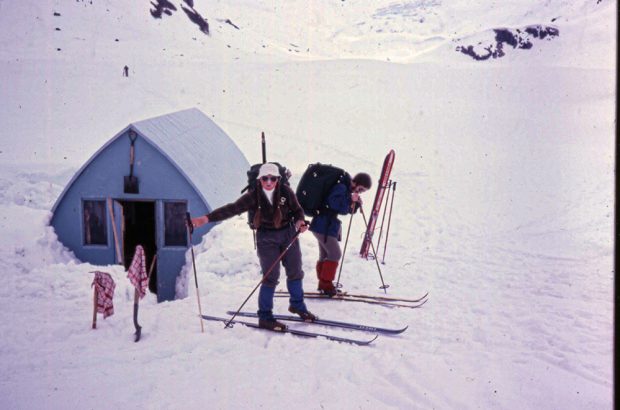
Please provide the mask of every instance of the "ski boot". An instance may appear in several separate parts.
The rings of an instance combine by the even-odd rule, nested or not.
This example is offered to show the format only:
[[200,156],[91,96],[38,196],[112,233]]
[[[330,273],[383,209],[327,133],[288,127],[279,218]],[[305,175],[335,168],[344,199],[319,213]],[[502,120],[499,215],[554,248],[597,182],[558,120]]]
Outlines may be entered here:
[[259,320],[258,324],[260,328],[267,329],[269,330],[282,332],[286,330],[287,326],[284,324],[274,319],[259,319]]
[[312,322],[318,319],[318,317],[307,310],[303,311],[295,308],[293,306],[289,306],[288,311],[294,314],[297,314],[300,318],[306,322]]

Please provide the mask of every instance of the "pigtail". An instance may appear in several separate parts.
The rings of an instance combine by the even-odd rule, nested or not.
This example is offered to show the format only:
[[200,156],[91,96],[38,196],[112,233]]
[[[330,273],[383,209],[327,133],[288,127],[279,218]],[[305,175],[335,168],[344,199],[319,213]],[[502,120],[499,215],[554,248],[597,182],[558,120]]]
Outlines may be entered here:
[[274,212],[274,216],[273,220],[275,228],[280,228],[282,224],[282,220],[283,218],[281,208],[281,192],[280,183],[279,181],[276,187],[276,191],[274,194],[274,199],[273,197],[274,204],[277,204]]

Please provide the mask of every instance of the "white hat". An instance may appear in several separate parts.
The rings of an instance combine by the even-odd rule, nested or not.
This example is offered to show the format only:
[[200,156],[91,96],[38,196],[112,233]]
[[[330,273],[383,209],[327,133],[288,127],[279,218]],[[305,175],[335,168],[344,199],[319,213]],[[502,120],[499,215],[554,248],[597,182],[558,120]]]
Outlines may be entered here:
[[265,163],[260,167],[259,172],[257,179],[259,179],[263,176],[271,175],[279,177],[280,175],[277,165],[276,165],[272,163]]

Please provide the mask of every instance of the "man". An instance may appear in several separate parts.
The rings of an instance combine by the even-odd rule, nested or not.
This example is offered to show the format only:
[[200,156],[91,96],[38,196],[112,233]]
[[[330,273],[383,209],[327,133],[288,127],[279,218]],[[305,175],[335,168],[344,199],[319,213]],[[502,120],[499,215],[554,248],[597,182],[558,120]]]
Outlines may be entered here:
[[341,236],[341,222],[337,216],[355,213],[362,203],[360,195],[372,186],[371,177],[365,173],[359,173],[352,179],[347,175],[341,182],[334,185],[329,192],[318,215],[314,217],[310,225],[310,230],[317,239],[319,247],[319,259],[316,265],[318,284],[318,289],[327,295],[334,296],[338,292],[333,283],[342,253],[339,243]]
[[[280,176],[277,164],[267,163],[260,167],[257,179],[259,183],[255,189],[251,189],[234,202],[223,206],[206,215],[191,219],[195,228],[210,222],[221,221],[250,210],[255,212],[253,222],[257,232],[257,252],[264,275],[291,242],[298,231],[302,233],[307,230],[303,211],[298,202],[294,192],[286,185],[280,183]],[[287,274],[287,286],[290,296],[289,312],[297,314],[305,321],[314,321],[317,317],[309,312],[304,302],[302,282],[303,276],[301,252],[299,243],[296,239],[281,260]],[[264,278],[259,291],[258,304],[259,327],[275,330],[283,330],[287,327],[273,318],[273,298],[280,274],[280,262]]]

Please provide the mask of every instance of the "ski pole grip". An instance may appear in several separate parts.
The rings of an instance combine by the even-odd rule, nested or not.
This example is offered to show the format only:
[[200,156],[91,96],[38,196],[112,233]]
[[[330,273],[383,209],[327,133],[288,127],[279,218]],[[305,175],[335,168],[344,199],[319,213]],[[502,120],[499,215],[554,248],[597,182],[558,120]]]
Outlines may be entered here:
[[186,223],[189,229],[191,235],[192,234],[193,234],[194,227],[192,221],[191,222],[191,217],[189,212],[186,212]]
[[[304,219],[303,221],[303,225],[301,226],[305,226],[309,227],[310,223],[310,221]],[[301,233],[301,231],[300,230],[296,230],[297,234]]]

